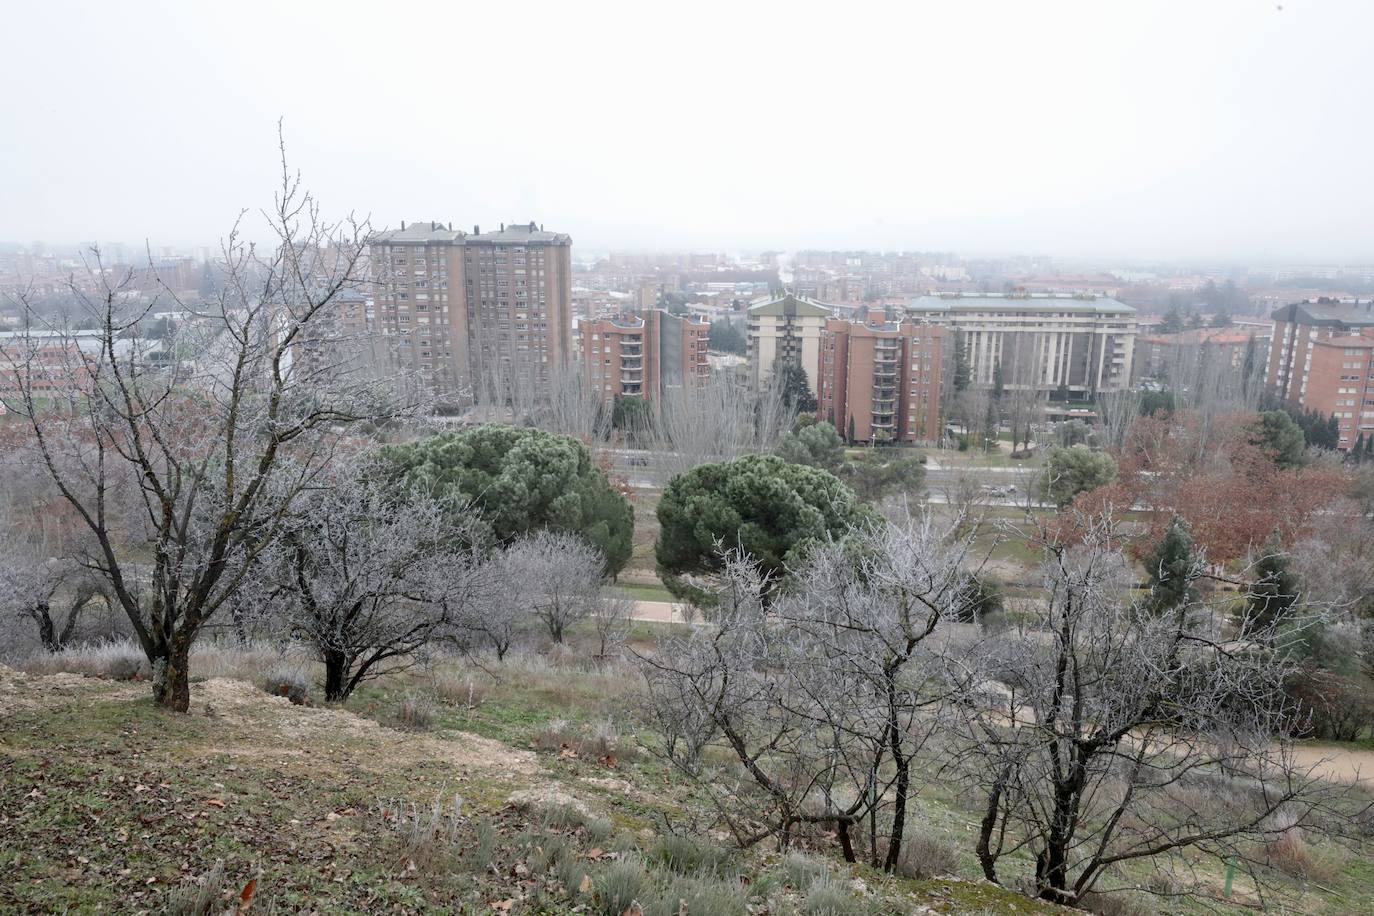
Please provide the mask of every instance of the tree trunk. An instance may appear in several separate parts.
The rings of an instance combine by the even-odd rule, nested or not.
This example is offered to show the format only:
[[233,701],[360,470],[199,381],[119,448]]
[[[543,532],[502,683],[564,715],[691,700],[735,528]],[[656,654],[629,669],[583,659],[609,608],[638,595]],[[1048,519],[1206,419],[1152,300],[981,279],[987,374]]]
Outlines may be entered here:
[[46,652],[57,652],[62,648],[60,642],[56,637],[54,624],[51,617],[50,608],[47,602],[38,602],[34,605],[32,615],[38,625],[41,644]]
[[850,825],[848,820],[843,819],[837,819],[837,831],[842,850],[844,861],[851,863],[856,862],[856,859],[850,835],[849,829]]
[[327,701],[341,701],[347,698],[348,691],[346,677],[349,665],[347,656],[344,652],[334,649],[326,649],[323,654],[323,660],[325,668],[325,696]]
[[177,712],[187,712],[189,708],[189,645],[175,637],[171,640],[159,640],[149,652],[152,675],[152,685],[154,701],[163,708]]
[[999,883],[996,874],[996,859],[991,850],[991,838],[997,824],[1003,784],[1000,778],[993,786],[989,794],[985,812],[980,824],[979,836],[976,846],[976,853],[985,877],[993,883]]

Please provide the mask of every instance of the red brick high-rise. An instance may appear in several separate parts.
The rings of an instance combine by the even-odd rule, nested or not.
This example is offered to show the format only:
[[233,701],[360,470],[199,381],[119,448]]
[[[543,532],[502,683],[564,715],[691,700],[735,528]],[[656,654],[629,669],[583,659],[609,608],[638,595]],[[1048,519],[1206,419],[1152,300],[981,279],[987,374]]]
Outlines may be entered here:
[[651,400],[659,399],[665,389],[695,383],[706,376],[709,369],[707,358],[709,323],[688,317],[674,316],[663,310],[652,309],[642,313],[582,321],[579,325],[580,353],[584,376],[607,403],[620,396],[633,396]]
[[1272,313],[1274,328],[1266,377],[1270,391],[1279,398],[1301,408],[1336,417],[1339,430],[1337,447],[1343,451],[1355,445],[1362,432],[1366,439],[1374,435],[1374,302],[1323,300],[1288,305]]
[[945,356],[946,329],[938,325],[883,321],[869,322],[828,319],[822,332],[818,384],[818,418],[831,423],[844,438],[861,442],[935,442],[939,437],[941,386]]

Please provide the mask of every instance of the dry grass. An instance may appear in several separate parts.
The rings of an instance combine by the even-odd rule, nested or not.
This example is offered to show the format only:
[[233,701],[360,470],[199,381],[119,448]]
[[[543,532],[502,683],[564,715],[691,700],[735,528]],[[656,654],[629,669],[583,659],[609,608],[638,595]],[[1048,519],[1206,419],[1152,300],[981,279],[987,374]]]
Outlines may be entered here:
[[472,676],[462,677],[449,673],[441,673],[434,678],[434,692],[442,702],[448,705],[465,709],[471,712],[479,708],[489,695],[490,689],[488,685],[479,683]]
[[18,666],[26,673],[36,676],[67,673],[112,680],[146,679],[150,673],[144,652],[138,645],[127,641],[111,641],[81,645],[54,653],[43,652],[32,655]]
[[436,716],[434,704],[427,695],[411,691],[404,694],[396,710],[396,719],[399,725],[407,729],[419,731],[428,730],[434,723]]
[[897,867],[898,874],[923,880],[957,874],[960,859],[958,845],[947,835],[941,833],[908,831],[904,839]]
[[[193,647],[189,666],[192,677],[198,679],[231,678],[260,683],[269,678],[281,677],[292,682],[308,683],[311,667],[310,658],[305,648],[298,645],[275,646],[264,643],[237,644],[204,642]],[[34,675],[69,673],[112,680],[148,679],[149,667],[141,646],[131,640],[112,640],[82,644],[57,653],[35,652],[19,665],[21,670]]]

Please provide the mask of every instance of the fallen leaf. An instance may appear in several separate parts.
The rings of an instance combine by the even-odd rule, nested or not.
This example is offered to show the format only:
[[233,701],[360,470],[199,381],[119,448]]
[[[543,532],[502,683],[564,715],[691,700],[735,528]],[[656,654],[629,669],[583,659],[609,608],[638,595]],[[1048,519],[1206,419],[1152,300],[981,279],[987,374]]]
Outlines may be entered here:
[[214,806],[222,809],[226,807],[226,803],[222,800],[217,798],[210,798],[205,801],[206,806]]
[[244,912],[250,907],[256,891],[257,879],[256,877],[249,880],[242,889],[240,893],[240,902],[239,911]]
[[639,904],[635,903],[622,912],[620,916],[643,916],[643,911]]
[[600,763],[609,768],[616,769],[618,761],[616,757],[612,754],[608,754],[598,758]]
[[586,852],[585,857],[592,860],[600,859],[604,854],[603,850],[599,848],[594,848]]
[[489,901],[489,905],[498,912],[506,913],[512,909],[515,902],[514,898],[508,898],[504,900],[494,901]]
[[578,888],[579,893],[586,894],[590,893],[593,889],[593,882],[589,874],[584,874]]

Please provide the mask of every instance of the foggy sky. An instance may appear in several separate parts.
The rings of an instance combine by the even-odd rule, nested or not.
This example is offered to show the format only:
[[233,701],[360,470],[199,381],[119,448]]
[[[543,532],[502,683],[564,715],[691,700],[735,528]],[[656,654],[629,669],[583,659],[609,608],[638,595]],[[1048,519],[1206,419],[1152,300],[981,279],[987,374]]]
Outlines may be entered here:
[[431,218],[464,226],[533,219],[572,234],[579,248],[863,247],[1117,257],[1373,260],[1374,75],[1368,62],[1374,3],[1306,0],[1275,2],[1097,2],[715,3],[258,3],[6,3],[0,67],[0,240],[151,240],[155,244],[214,244],[241,208],[270,204],[276,164],[276,119],[283,116],[291,158],[330,213],[368,213],[377,227]]

